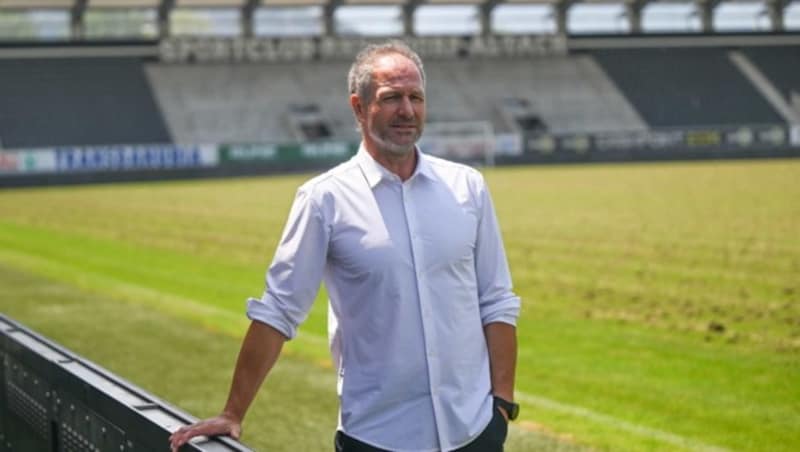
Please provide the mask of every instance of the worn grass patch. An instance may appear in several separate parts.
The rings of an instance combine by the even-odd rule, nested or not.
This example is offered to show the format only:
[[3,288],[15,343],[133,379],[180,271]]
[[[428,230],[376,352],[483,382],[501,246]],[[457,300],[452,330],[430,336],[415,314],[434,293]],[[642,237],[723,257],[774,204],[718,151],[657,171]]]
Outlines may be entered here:
[[[240,340],[238,335],[207,328],[178,316],[169,315],[159,310],[79,290],[72,286],[22,272],[0,265],[0,305],[2,312],[16,319],[23,319],[28,326],[175,405],[197,416],[204,417],[216,414],[224,402]],[[289,352],[279,360],[249,412],[244,425],[243,442],[259,451],[331,451],[338,403],[335,394],[335,374],[328,366],[305,359]],[[569,451],[581,450],[567,440],[523,426],[511,430],[509,450],[536,450]]]
[[[792,160],[493,169],[486,172],[502,225],[517,292],[523,297],[518,388],[524,411],[509,451],[572,448],[579,444],[602,450],[797,450],[800,444],[800,285],[800,162]],[[83,298],[112,309],[118,322],[128,317],[140,329],[208,335],[176,344],[174,353],[157,347],[165,362],[204,360],[220,354],[220,378],[195,373],[176,388],[161,388],[166,382],[148,382],[143,363],[160,359],[146,347],[171,342],[166,332],[142,338],[102,328],[62,329],[56,340],[87,346],[76,350],[201,417],[217,410],[227,390],[227,380],[244,326],[244,298],[261,292],[263,277],[296,188],[307,176],[286,177],[14,190],[0,191],[0,261],[6,274],[0,308],[36,328],[37,321],[58,332],[64,301],[54,298],[47,313],[21,306],[13,279],[23,275],[49,291],[72,291],[73,305]],[[319,375],[318,383],[333,377],[327,361],[323,291],[300,335],[287,349],[286,366],[298,366],[298,374]],[[324,438],[307,450],[328,450],[335,419],[334,387],[319,383],[320,393],[334,399],[318,399],[313,391],[303,405],[325,414],[310,419]],[[113,367],[113,353],[91,355],[91,347],[103,347],[108,337],[125,342],[140,365]],[[274,374],[261,398],[279,397],[281,380],[297,377]],[[211,380],[201,401],[179,392]],[[247,419],[268,431],[282,417]],[[226,350],[201,349],[197,344],[228,341]],[[268,450],[282,450],[274,443],[257,443]],[[136,324],[137,315],[155,316]]]

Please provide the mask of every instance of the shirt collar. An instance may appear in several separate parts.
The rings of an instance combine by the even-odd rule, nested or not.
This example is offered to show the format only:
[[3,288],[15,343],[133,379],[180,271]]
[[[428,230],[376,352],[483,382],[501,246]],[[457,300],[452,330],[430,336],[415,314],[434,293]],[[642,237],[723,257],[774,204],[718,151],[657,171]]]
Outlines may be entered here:
[[[399,181],[398,177],[375,160],[372,156],[365,148],[362,141],[356,157],[370,187],[373,188],[383,180],[389,181],[394,180]],[[427,178],[433,180],[434,176],[428,160],[427,156],[423,153],[415,145],[415,151],[417,154],[417,164],[413,174],[408,180],[412,180],[419,175]]]

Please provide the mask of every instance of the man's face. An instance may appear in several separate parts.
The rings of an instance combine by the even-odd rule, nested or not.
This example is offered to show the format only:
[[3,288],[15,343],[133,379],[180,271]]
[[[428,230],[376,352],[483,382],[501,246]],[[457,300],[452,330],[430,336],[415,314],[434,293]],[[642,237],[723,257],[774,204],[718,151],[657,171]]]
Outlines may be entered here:
[[414,149],[415,144],[422,134],[425,120],[425,95],[421,75],[413,62],[402,55],[390,54],[378,58],[374,64],[372,94],[368,99],[356,99],[361,108],[355,112],[361,125],[365,144],[375,150],[397,156],[406,155]]

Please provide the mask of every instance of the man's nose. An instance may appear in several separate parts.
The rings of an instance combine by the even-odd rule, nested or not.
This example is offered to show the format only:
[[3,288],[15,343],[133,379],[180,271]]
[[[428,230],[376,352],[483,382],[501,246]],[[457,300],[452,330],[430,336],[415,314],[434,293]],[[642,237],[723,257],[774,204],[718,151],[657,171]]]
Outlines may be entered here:
[[402,117],[407,118],[412,118],[414,115],[414,110],[412,102],[409,97],[403,96],[399,109],[399,113]]

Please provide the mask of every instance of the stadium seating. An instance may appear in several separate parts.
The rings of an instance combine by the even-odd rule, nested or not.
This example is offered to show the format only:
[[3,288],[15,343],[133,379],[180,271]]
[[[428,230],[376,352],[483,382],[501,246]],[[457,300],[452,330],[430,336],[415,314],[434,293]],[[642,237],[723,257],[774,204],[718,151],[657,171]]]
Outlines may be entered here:
[[[264,64],[176,64],[147,62],[134,58],[32,58],[24,60],[0,59],[0,146],[10,149],[62,145],[94,145],[167,143],[192,144],[294,142],[319,139],[356,140],[358,136],[349,107],[346,83],[347,61],[304,62]],[[783,119],[731,60],[726,50],[717,48],[633,48],[586,51],[563,56],[528,58],[427,59],[429,122],[489,122],[497,133],[514,132],[564,134],[647,130],[653,128],[786,123]],[[752,47],[742,51],[792,104],[800,95],[800,54],[796,47]]]
[[[147,72],[175,140],[182,143],[288,141],[300,139],[292,125],[293,106],[310,104],[318,110],[322,122],[333,138],[356,139],[352,116],[348,106],[346,80],[347,62],[291,63],[269,65],[178,65],[152,64],[147,67]],[[561,133],[645,129],[645,124],[589,56],[525,60],[429,60],[426,64],[429,121],[491,121],[497,131],[516,131],[520,124],[509,124],[502,117],[503,104],[510,99],[524,101],[550,132]]]
[[63,145],[99,145],[153,143],[165,143],[171,140],[144,74],[141,61],[136,58],[43,58],[39,59],[0,59],[0,144],[6,148],[26,148]]
[[784,123],[783,119],[761,95],[730,60],[726,51],[712,48],[661,48],[657,49],[621,49],[596,51],[592,54],[651,127],[678,127]]
[[191,65],[150,64],[146,70],[175,141],[180,143],[257,142],[296,141],[305,138],[297,135],[293,121],[299,106],[314,106],[331,138],[354,138],[355,134],[349,109],[346,82],[347,65],[332,63],[294,63],[290,64]]
[[[639,130],[645,126],[620,93],[589,57],[583,56],[491,61],[481,60],[433,61],[426,65],[430,80],[428,92],[431,117],[443,117],[447,115],[466,114],[475,115],[471,119],[492,119],[496,129],[502,130],[502,124],[497,124],[495,113],[498,107],[504,100],[513,98],[527,101],[532,111],[537,113],[549,131],[556,133],[587,132],[610,130]],[[458,102],[448,102],[440,97],[463,98]],[[440,90],[450,91],[445,97]]]

